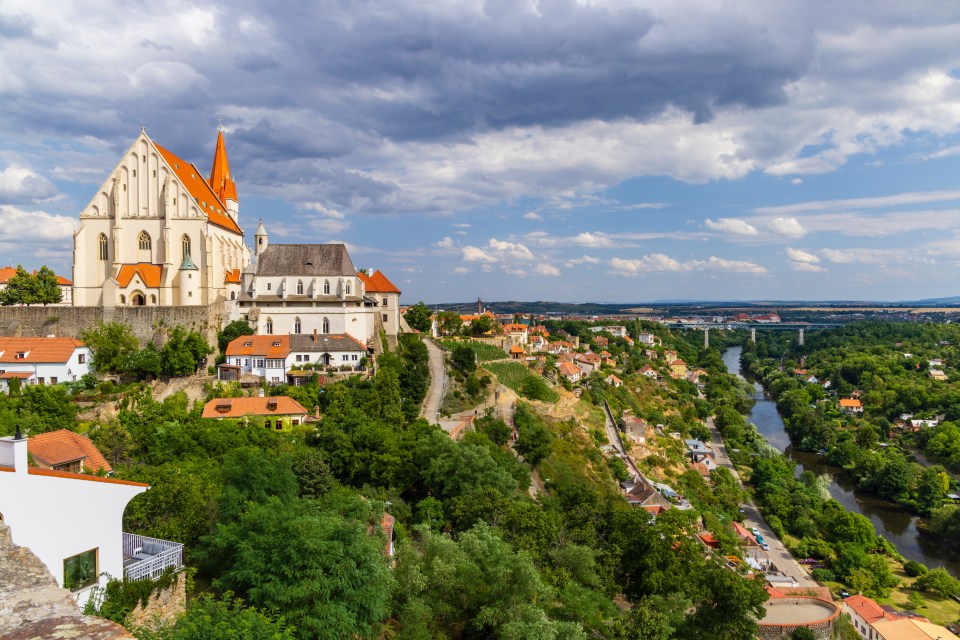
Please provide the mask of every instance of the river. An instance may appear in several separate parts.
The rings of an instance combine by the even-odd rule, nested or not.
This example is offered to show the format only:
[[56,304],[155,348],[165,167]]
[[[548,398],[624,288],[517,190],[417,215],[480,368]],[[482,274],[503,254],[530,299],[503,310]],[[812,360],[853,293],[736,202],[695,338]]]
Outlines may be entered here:
[[[824,473],[830,477],[829,491],[831,496],[849,511],[864,515],[872,522],[878,534],[894,544],[904,557],[920,562],[930,567],[945,567],[956,577],[960,577],[960,559],[945,556],[942,549],[928,539],[920,535],[916,525],[918,519],[894,504],[877,497],[857,492],[853,481],[843,470],[826,464],[822,458],[814,453],[793,450],[783,422],[773,401],[758,382],[753,381],[755,405],[746,419],[752,422],[768,442],[797,464],[797,475],[808,469],[819,475]],[[728,371],[742,377],[740,369],[741,347],[731,347],[724,351],[723,360]]]

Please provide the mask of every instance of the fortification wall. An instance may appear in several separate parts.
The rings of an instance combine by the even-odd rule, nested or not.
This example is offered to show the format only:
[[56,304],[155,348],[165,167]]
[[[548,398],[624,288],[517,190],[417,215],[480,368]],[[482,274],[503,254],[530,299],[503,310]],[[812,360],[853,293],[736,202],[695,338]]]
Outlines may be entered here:
[[152,341],[158,346],[164,344],[170,328],[180,325],[192,330],[200,331],[211,345],[215,343],[217,331],[229,322],[228,303],[218,302],[207,306],[88,307],[32,306],[28,307],[0,306],[0,335],[17,337],[54,335],[60,337],[80,338],[82,333],[99,322],[119,322],[130,326],[142,345]]

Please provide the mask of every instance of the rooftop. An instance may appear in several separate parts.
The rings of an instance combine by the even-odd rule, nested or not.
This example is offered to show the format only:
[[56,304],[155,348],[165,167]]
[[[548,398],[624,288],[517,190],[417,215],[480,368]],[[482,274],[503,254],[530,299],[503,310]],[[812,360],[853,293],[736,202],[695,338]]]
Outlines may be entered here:
[[50,467],[82,459],[85,468],[95,472],[101,469],[108,472],[112,470],[110,465],[89,439],[66,429],[62,429],[36,435],[28,438],[28,450],[35,460]]
[[209,401],[204,407],[202,417],[218,419],[223,418],[236,418],[248,416],[266,416],[305,415],[308,410],[292,398],[285,396],[269,396],[267,397],[224,398],[216,398]]
[[66,363],[77,348],[86,346],[83,342],[72,338],[58,337],[0,337],[0,363]]

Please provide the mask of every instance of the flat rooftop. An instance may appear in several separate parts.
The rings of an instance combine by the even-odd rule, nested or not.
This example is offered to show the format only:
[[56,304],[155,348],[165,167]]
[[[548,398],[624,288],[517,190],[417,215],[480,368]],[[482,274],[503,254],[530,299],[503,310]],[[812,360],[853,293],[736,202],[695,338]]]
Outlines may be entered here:
[[837,610],[836,606],[818,599],[772,598],[764,604],[766,614],[759,624],[780,625],[793,625],[806,624],[827,619],[834,615]]

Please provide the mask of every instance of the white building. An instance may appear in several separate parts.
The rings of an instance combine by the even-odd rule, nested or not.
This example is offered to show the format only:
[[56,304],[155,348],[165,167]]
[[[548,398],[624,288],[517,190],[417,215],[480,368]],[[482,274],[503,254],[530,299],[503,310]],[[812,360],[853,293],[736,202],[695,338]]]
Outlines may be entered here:
[[364,284],[343,244],[292,244],[270,245],[262,222],[255,235],[256,266],[244,271],[238,311],[256,324],[257,333],[266,335],[289,334],[348,334],[366,343],[374,340],[378,325],[382,326],[378,301],[366,296]]
[[76,380],[90,372],[91,362],[91,350],[83,343],[72,338],[58,337],[0,337],[0,390],[7,391],[10,378],[19,378],[23,384],[54,384]]
[[383,327],[388,335],[395,336],[399,334],[401,325],[400,302],[401,292],[380,270],[366,272],[360,271],[358,275],[363,284],[367,296],[377,301]]
[[260,377],[273,384],[278,384],[285,381],[290,353],[290,341],[288,335],[245,335],[235,339],[228,344],[225,354],[227,367],[221,366],[219,370],[219,379],[229,379],[223,374],[231,368],[238,369],[240,375],[251,374]]
[[226,351],[226,363],[219,368],[220,379],[233,379],[228,372],[235,370],[239,375],[250,374],[261,377],[273,385],[288,382],[288,372],[309,365],[332,366],[341,369],[359,370],[369,352],[367,346],[352,336],[345,334],[320,334],[316,332],[308,335],[301,334],[240,336],[228,344]]
[[[14,543],[31,549],[46,565],[60,586],[70,589],[81,606],[85,604],[94,586],[105,587],[108,577],[123,578],[125,570],[125,557],[134,555],[125,553],[124,543],[131,540],[122,530],[122,515],[129,501],[149,488],[146,484],[54,470],[28,467],[28,439],[14,437],[0,438],[0,520],[10,528]],[[181,557],[182,547],[175,544]]]
[[240,272],[250,263],[250,253],[243,240],[244,235],[239,225],[237,192],[229,170],[222,132],[218,136],[210,177],[206,179],[198,167],[156,144],[142,130],[110,175],[80,214],[80,227],[74,235],[74,305],[81,306],[205,305],[239,296]]

